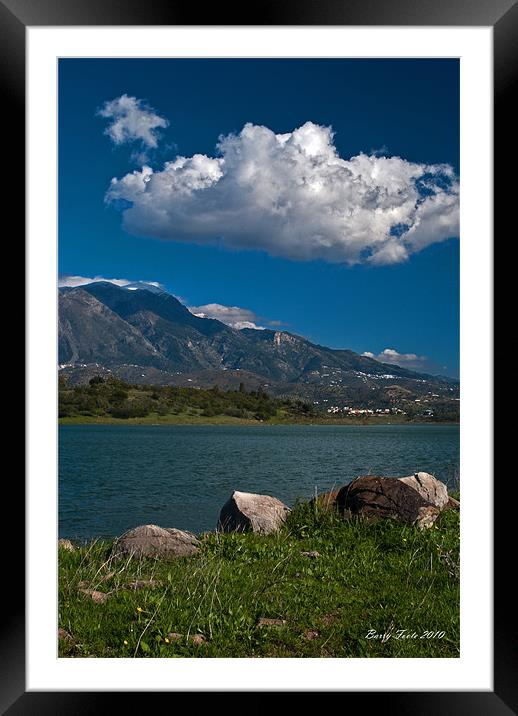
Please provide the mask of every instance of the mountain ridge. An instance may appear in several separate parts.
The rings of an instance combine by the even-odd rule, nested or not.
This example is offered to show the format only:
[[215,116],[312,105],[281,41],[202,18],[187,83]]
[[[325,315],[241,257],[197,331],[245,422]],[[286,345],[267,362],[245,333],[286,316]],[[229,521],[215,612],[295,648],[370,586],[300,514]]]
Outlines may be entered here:
[[318,402],[319,393],[347,397],[353,388],[367,399],[366,392],[389,387],[421,395],[425,386],[446,394],[454,393],[458,384],[454,379],[417,372],[395,365],[383,363],[348,349],[333,349],[313,343],[302,336],[279,330],[246,328],[238,330],[215,319],[196,316],[172,294],[140,288],[128,289],[106,282],[96,282],[78,287],[59,289],[59,365],[70,374],[80,375],[82,369],[92,366],[117,374],[129,374],[133,368],[135,382],[141,382],[147,371],[152,371],[158,382],[177,382],[180,375],[210,374],[216,382],[228,380],[221,374],[231,371],[255,376],[265,384],[274,385],[277,392],[294,392]]

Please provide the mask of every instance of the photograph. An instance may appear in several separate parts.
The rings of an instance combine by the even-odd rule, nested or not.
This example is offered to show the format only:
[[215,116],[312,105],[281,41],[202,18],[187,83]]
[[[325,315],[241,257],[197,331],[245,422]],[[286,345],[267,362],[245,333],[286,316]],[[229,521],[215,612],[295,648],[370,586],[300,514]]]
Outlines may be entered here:
[[515,599],[509,584],[510,513],[501,508],[504,480],[494,463],[501,450],[495,423],[496,376],[512,385],[512,371],[495,371],[494,336],[499,305],[512,306],[513,281],[494,273],[514,202],[507,170],[512,166],[518,22],[518,0],[399,0],[290,2],[202,8],[176,0],[67,0],[0,0],[0,85],[9,127],[3,204],[15,218],[10,248],[24,247],[25,286],[9,294],[25,325],[25,476],[8,479],[4,502],[22,534],[10,540],[4,572],[8,593],[0,639],[0,715],[104,713],[129,697],[130,708],[178,693],[346,693],[349,700],[403,716],[507,716],[518,711]]
[[359,659],[460,659],[461,450],[460,315],[461,60],[457,57],[64,57],[57,58],[57,407],[57,659],[115,658]]

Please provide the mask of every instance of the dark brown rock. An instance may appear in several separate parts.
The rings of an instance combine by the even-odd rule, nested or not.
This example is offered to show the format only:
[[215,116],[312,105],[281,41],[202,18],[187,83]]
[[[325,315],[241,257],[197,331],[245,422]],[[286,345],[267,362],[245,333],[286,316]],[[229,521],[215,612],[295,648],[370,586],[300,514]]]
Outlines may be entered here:
[[269,534],[279,530],[291,509],[279,500],[270,496],[234,491],[221,510],[218,525],[218,529],[224,532],[239,532],[250,531],[262,534]]
[[166,559],[194,555],[198,550],[199,542],[193,534],[172,528],[164,528],[154,525],[143,525],[130,530],[117,539],[113,547],[112,555],[116,558],[132,556],[139,557],[146,557]]
[[361,515],[369,519],[392,518],[424,528],[432,526],[441,510],[428,502],[415,490],[404,482],[397,478],[372,476],[361,476],[348,485],[341,488],[336,501],[341,512],[349,511],[354,515]]

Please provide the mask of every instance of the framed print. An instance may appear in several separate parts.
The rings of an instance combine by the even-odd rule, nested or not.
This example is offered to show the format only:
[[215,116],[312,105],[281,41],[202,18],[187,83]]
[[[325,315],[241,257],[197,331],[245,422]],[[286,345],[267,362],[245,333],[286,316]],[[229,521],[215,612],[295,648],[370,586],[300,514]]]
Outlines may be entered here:
[[[517,710],[509,590],[493,591],[492,293],[493,179],[492,136],[511,138],[510,86],[516,70],[516,4],[388,4],[260,7],[261,22],[206,15],[202,24],[182,5],[128,3],[122,17],[117,4],[41,3],[33,8],[15,0],[1,1],[4,94],[16,110],[17,147],[26,141],[27,453],[26,494],[13,501],[26,507],[26,610],[12,608],[2,639],[2,708],[8,713],[89,711],[119,691],[349,691],[404,713],[510,713]],[[508,184],[493,195],[501,213],[510,205]]]

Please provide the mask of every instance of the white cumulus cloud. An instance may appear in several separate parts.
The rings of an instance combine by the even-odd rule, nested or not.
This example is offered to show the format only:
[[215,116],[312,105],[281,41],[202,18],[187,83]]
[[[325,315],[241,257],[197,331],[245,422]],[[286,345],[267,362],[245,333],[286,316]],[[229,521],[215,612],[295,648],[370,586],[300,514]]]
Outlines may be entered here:
[[247,123],[239,133],[220,137],[215,158],[200,153],[189,157],[178,156],[156,172],[148,166],[119,178],[113,178],[106,194],[106,201],[123,209],[123,226],[130,234],[200,243],[219,242],[232,248],[263,250],[271,255],[297,260],[323,259],[329,262],[387,264],[400,262],[428,245],[459,235],[459,185],[451,165],[415,163],[398,157],[360,154],[348,159],[341,158],[336,150],[332,128],[308,122],[291,132],[278,134],[264,126]]
[[[169,123],[167,119],[158,115],[153,108],[149,107],[143,100],[124,94],[105,103],[96,113],[102,117],[111,120],[105,132],[116,145],[139,140],[146,148],[157,148],[159,136],[158,130],[167,127]],[[135,159],[145,159],[145,154],[136,154]]]
[[363,352],[362,355],[376,360],[382,362],[397,365],[408,368],[425,369],[428,361],[427,356],[420,356],[414,353],[403,354],[392,348],[387,348],[377,354],[377,355],[371,352]]
[[209,318],[216,319],[236,329],[250,328],[258,330],[264,330],[264,327],[257,324],[258,317],[252,310],[235,306],[227,306],[215,303],[198,306],[189,307],[189,310],[195,315],[202,318]]

